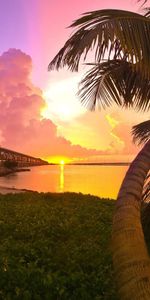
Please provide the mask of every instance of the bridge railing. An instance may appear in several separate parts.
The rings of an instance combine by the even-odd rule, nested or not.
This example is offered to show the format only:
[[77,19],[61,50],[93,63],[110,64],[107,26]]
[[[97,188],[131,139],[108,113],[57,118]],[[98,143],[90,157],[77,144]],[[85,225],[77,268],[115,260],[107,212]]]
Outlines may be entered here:
[[19,167],[28,166],[32,166],[48,164],[49,163],[39,158],[34,157],[11,150],[3,148],[0,148],[0,165],[4,165],[2,164],[6,161],[13,161],[17,162],[17,163]]

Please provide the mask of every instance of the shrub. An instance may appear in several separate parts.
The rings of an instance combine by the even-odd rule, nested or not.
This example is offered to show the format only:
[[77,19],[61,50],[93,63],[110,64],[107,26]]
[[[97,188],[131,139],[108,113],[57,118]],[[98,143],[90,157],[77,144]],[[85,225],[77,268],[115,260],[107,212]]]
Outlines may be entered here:
[[114,201],[101,199],[97,197],[86,195],[71,193],[57,194],[31,193],[0,195],[0,234],[1,238],[0,249],[0,299],[3,300],[92,300],[117,300],[111,257],[111,234],[112,216],[114,209]]

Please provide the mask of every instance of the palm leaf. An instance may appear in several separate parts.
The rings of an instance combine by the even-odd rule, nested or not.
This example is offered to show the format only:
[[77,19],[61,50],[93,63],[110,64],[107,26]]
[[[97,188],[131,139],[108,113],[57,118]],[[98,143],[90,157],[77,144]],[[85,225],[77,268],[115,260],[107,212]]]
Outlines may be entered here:
[[84,77],[79,86],[79,94],[82,104],[93,110],[96,106],[105,108],[106,106],[110,106],[113,102],[120,106],[132,107],[138,110],[148,110],[150,106],[150,80],[143,78],[142,79],[142,75],[138,69],[138,65],[135,65],[133,69],[132,64],[124,60],[109,60],[101,63],[93,64],[91,70],[87,72],[86,76]]
[[150,18],[150,7],[146,7],[144,10],[145,14],[144,13],[145,17]]
[[85,60],[89,51],[95,49],[95,60],[99,62],[109,53],[109,57],[114,59],[126,56],[129,62],[133,63],[142,61],[142,72],[146,77],[149,73],[150,59],[149,53],[150,45],[150,20],[144,16],[132,12],[120,10],[111,10],[102,10],[85,13],[81,18],[73,22],[72,27],[78,29],[68,40],[63,47],[49,64],[48,69],[51,70],[55,68],[57,69],[66,66],[73,71],[78,71],[79,64],[81,57]]
[[133,141],[138,143],[139,144],[143,144],[150,140],[150,120],[143,122],[137,125],[133,126],[132,130],[133,140]]
[[137,2],[143,2],[142,5],[142,6],[146,4],[148,0],[137,0]]

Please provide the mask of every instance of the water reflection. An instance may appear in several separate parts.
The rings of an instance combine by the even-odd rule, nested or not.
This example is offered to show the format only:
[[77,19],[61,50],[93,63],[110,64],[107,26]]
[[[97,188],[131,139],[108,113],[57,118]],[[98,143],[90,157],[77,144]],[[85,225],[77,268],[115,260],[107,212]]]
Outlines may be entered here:
[[75,165],[61,165],[54,165],[35,167],[31,168],[31,172],[21,172],[17,174],[10,176],[0,177],[0,186],[3,186],[29,189],[32,190],[36,190],[40,192],[77,192],[81,192],[85,194],[91,194],[96,195],[102,197],[116,198],[122,181],[125,174],[129,166],[93,166],[89,165],[85,166]]
[[63,192],[64,190],[64,164],[61,164],[60,167],[60,192]]

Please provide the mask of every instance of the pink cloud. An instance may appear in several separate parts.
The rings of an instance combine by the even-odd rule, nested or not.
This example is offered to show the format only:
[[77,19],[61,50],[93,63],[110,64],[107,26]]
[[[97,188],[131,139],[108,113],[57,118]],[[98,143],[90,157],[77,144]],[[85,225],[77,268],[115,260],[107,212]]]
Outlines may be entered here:
[[[133,143],[132,130],[132,128],[135,124],[140,122],[140,120],[137,121],[136,118],[134,121],[133,112],[131,111],[129,112],[128,113],[128,118],[122,118],[123,114],[116,112],[115,112],[111,114],[111,118],[115,121],[117,121],[117,122],[113,129],[112,127],[111,133],[116,137],[116,141],[112,142],[111,146],[114,148],[114,152],[116,152],[117,149],[116,144],[117,143],[121,145],[120,150],[118,147],[118,153],[122,153],[124,155],[134,155],[139,151],[139,147]],[[138,115],[137,118],[138,120]]]
[[40,115],[41,108],[46,104],[42,96],[42,91],[33,85],[30,79],[32,68],[32,61],[30,57],[19,50],[11,49],[0,56],[0,96],[1,94],[0,103],[0,124],[1,132],[0,137],[1,145],[5,147],[40,157],[48,157],[58,155],[62,155],[72,157],[83,157],[104,154],[104,152],[100,151],[87,149],[78,145],[72,145],[70,141],[62,137],[57,137],[57,127],[51,120],[41,119],[41,113]]
[[[96,130],[96,139],[101,140],[102,131],[106,129],[106,140],[110,140],[106,144],[105,150],[100,150],[100,147],[96,149],[88,149],[83,145],[73,145],[68,139],[58,135],[57,127],[51,120],[41,119],[41,109],[45,106],[45,102],[42,96],[42,92],[39,88],[35,87],[31,81],[32,63],[31,57],[19,50],[11,49],[0,56],[0,142],[2,146],[32,155],[40,157],[61,156],[65,156],[84,159],[88,157],[92,160],[96,160],[96,156],[99,160],[103,160],[103,156],[119,155],[126,155],[135,154],[138,150],[136,146],[132,144],[131,129],[133,122],[128,120],[122,120],[120,116],[117,112],[110,114],[109,121],[108,123],[103,115],[105,122],[105,128],[100,132],[98,128],[97,122],[89,119],[89,113],[87,121],[84,116],[85,125],[89,124],[87,132],[89,132],[90,125],[92,127],[90,134]],[[99,114],[98,120],[100,120],[100,116]],[[111,135],[111,139],[107,138]]]
[[112,131],[114,132],[116,136],[121,137],[119,138],[123,141],[124,145],[122,149],[122,154],[136,154],[139,150],[139,148],[134,144],[132,140],[131,129],[132,128],[131,125],[127,124],[128,123],[124,123],[120,125],[117,125],[115,129]]

